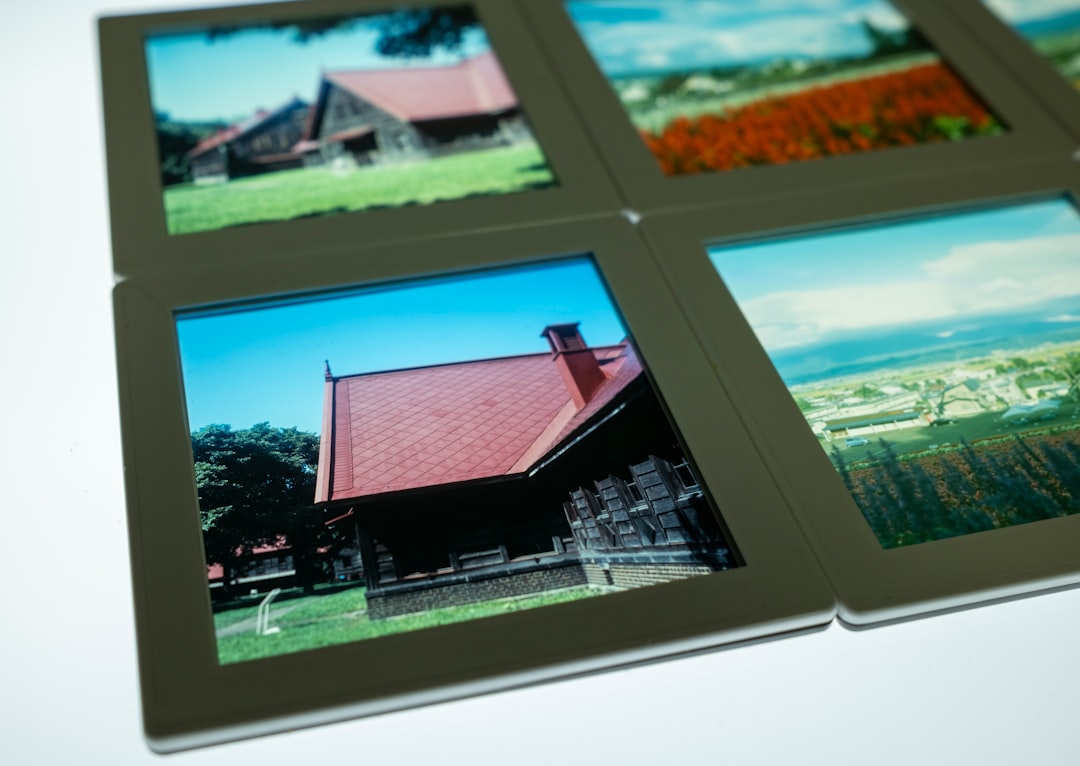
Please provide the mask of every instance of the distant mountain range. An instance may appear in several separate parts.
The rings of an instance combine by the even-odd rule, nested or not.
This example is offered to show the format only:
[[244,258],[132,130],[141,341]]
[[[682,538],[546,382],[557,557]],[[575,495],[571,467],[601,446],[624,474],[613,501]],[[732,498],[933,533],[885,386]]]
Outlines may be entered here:
[[1015,29],[1025,37],[1031,39],[1073,32],[1080,32],[1080,10],[1065,12],[1056,16],[1038,19],[1013,25]]
[[[818,382],[841,377],[932,365],[962,364],[967,360],[988,355],[994,351],[1019,352],[1046,343],[1080,341],[1080,306],[1074,302],[1071,311],[1041,312],[1037,315],[1000,316],[923,324],[822,343],[769,355],[787,386]],[[1050,317],[1074,317],[1073,321],[1051,321]]]

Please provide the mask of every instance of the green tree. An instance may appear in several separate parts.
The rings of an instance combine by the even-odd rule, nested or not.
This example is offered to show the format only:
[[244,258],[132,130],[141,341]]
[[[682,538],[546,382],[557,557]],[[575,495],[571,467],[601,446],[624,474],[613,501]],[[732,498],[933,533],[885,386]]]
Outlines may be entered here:
[[376,45],[377,51],[384,56],[413,57],[430,55],[435,49],[460,50],[466,31],[479,26],[479,21],[471,6],[459,6],[402,10],[376,17],[374,24],[380,35]]
[[443,7],[406,9],[369,16],[341,16],[305,19],[300,21],[271,22],[261,25],[236,25],[213,27],[206,34],[211,41],[228,37],[243,29],[250,29],[254,26],[288,31],[296,42],[305,43],[312,39],[339,31],[348,31],[361,24],[372,26],[378,33],[375,50],[382,55],[400,57],[426,57],[437,49],[456,50],[460,49],[467,31],[480,26],[480,22],[471,6],[463,5]]
[[873,58],[911,51],[927,50],[931,47],[929,41],[916,28],[909,26],[902,30],[890,31],[877,26],[866,17],[860,22],[864,32],[873,49],[869,58]]
[[309,593],[319,575],[315,550],[329,539],[319,514],[313,505],[319,440],[316,435],[293,428],[276,428],[262,422],[248,429],[233,430],[229,425],[209,425],[191,434],[204,543],[208,561],[222,564],[226,589],[233,575],[238,555],[250,554],[256,546],[274,544],[283,539],[290,548],[299,582]]
[[162,182],[166,186],[192,181],[190,164],[186,154],[200,142],[226,126],[224,122],[182,122],[170,120],[167,114],[155,114]]
[[881,393],[880,389],[865,383],[852,393],[856,396],[865,399],[873,398],[879,396]]
[[687,73],[676,72],[674,73],[669,73],[658,78],[652,83],[651,89],[653,98],[673,95],[687,81],[688,77]]

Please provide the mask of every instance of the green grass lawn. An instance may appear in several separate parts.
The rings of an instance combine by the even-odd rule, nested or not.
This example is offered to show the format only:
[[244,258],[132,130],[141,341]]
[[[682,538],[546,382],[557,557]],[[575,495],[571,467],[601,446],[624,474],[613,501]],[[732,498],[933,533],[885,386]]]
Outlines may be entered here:
[[346,172],[337,172],[321,167],[274,172],[214,185],[188,184],[166,188],[164,195],[168,232],[178,234],[214,230],[235,225],[274,221],[382,207],[417,205],[478,195],[506,194],[556,184],[537,144],[529,143],[508,147],[476,151],[404,164],[360,167]]
[[1038,52],[1052,63],[1076,88],[1080,90],[1080,30],[1069,30],[1071,31],[1046,36],[1033,41],[1034,46]]
[[[345,643],[565,602],[596,595],[601,592],[585,585],[551,592],[431,610],[427,612],[377,620],[367,618],[364,588],[359,587],[327,595],[315,595],[272,605],[270,625],[280,628],[280,632],[267,635],[257,635],[252,631],[217,638],[219,661],[223,664],[262,658]],[[218,630],[255,616],[257,605],[215,614],[215,626]]]

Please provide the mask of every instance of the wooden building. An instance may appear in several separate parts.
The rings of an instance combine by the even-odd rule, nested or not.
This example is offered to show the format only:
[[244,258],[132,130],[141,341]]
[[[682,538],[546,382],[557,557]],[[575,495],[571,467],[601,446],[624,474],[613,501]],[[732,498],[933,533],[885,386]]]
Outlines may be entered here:
[[366,586],[370,614],[377,617],[586,584],[618,588],[661,582],[734,566],[734,558],[664,412],[629,342],[590,349],[573,323],[544,328],[552,352],[366,374],[334,377],[327,366],[316,501],[356,545]]
[[294,151],[294,147],[302,139],[311,107],[300,98],[295,98],[273,111],[259,111],[249,119],[232,125],[201,141],[187,154],[195,183],[210,183],[272,171],[302,167],[302,155]]
[[507,145],[531,139],[516,98],[494,54],[489,51],[448,66],[324,72],[304,139],[296,148],[308,164],[346,161],[359,164],[384,163]]
[[[265,592],[275,588],[287,588],[299,585],[293,551],[283,536],[272,542],[253,546],[249,551],[238,549],[226,565],[221,562],[209,562],[207,568],[207,574],[212,600],[219,600],[255,592]],[[329,557],[329,549],[321,549],[315,555],[321,558]]]

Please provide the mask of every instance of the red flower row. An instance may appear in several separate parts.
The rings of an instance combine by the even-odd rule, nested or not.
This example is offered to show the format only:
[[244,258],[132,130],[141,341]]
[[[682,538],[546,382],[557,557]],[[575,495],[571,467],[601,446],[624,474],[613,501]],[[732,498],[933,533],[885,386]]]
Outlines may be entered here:
[[899,72],[813,88],[788,96],[768,98],[716,115],[674,119],[658,135],[644,130],[641,135],[666,174],[676,175],[789,162],[897,146],[958,139],[977,134],[1001,131],[1000,125],[962,81],[942,64],[929,64]]

